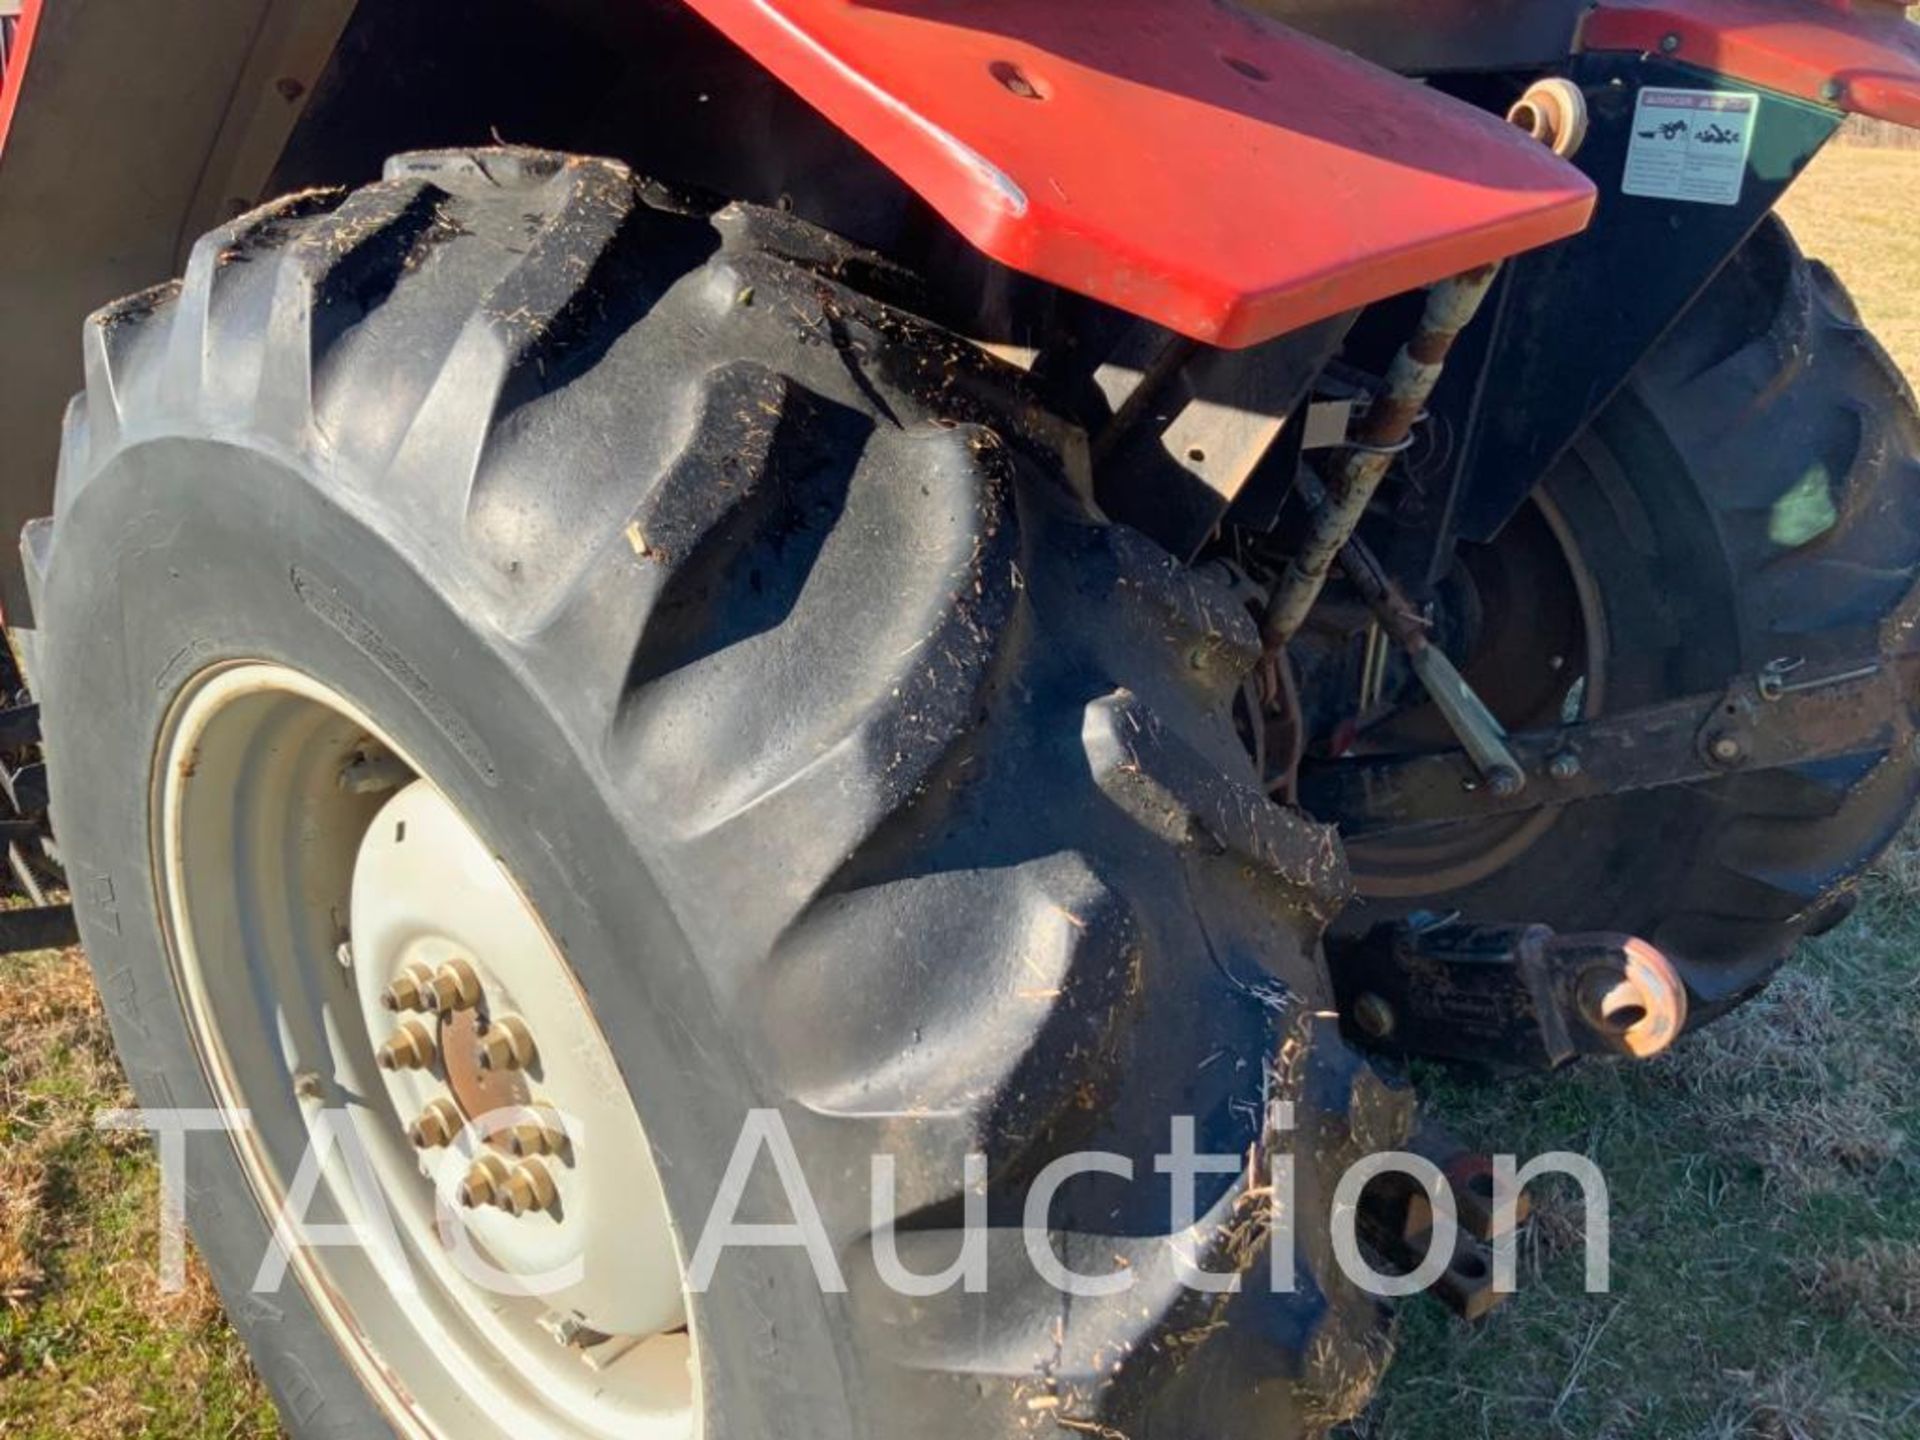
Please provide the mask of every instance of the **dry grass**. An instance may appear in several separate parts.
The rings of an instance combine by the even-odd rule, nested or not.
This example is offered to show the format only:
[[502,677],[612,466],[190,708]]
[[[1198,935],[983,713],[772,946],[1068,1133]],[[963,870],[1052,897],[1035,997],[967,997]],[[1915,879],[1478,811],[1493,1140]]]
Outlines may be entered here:
[[1920,1126],[1920,892],[1914,886],[1916,835],[1871,880],[1858,917],[1812,945],[1766,996],[1649,1065],[1588,1064],[1562,1076],[1486,1086],[1430,1070],[1419,1077],[1432,1105],[1474,1143],[1527,1155],[1569,1148],[1596,1159],[1612,1188],[1612,1282],[1609,1294],[1585,1294],[1579,1211],[1570,1191],[1548,1194],[1517,1297],[1482,1326],[1464,1327],[1427,1300],[1402,1311],[1402,1348],[1382,1397],[1356,1433],[1370,1440],[1913,1440],[1920,1432]]
[[1781,210],[1806,252],[1830,264],[1851,287],[1863,317],[1909,376],[1920,376],[1920,150],[1841,145],[1824,152],[1786,198]]
[[[1614,1285],[1610,1294],[1585,1295],[1578,1204],[1567,1191],[1547,1196],[1526,1248],[1519,1295],[1481,1327],[1464,1328],[1427,1300],[1403,1311],[1401,1350],[1381,1398],[1355,1431],[1369,1440],[1920,1440],[1920,830],[1880,863],[1857,918],[1811,946],[1763,998],[1649,1066],[1588,1065],[1560,1078],[1475,1087],[1434,1071],[1422,1077],[1431,1104],[1475,1143],[1525,1154],[1569,1148],[1598,1160],[1612,1187]],[[1868,323],[1911,378],[1920,379],[1920,151],[1837,147],[1821,157],[1782,207],[1802,245],[1841,274]]]
[[1920,1347],[1920,1241],[1883,1239],[1859,1242],[1839,1254],[1809,1257],[1795,1269],[1810,1304],[1826,1315],[1860,1321],[1904,1345]]
[[130,1435],[271,1435],[279,1432],[273,1413],[224,1319],[204,1267],[192,1261],[185,1290],[168,1294],[158,1285],[157,1184],[148,1146],[135,1138],[102,1137],[91,1125],[97,1109],[133,1103],[119,1071],[90,974],[77,950],[0,958],[0,1436],[91,1440]]

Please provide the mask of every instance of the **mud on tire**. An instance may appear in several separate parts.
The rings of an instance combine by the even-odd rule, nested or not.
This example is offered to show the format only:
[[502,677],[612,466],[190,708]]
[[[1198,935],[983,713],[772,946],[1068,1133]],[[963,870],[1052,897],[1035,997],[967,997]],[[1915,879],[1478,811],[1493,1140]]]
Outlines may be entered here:
[[[655,1144],[681,1232],[699,1228],[746,1112],[775,1106],[789,1126],[851,1289],[830,1295],[794,1251],[732,1251],[697,1308],[709,1436],[914,1434],[1305,1435],[1358,1408],[1385,1358],[1374,1306],[1336,1273],[1325,1205],[1342,1164],[1404,1137],[1410,1105],[1339,1044],[1318,939],[1347,882],[1333,833],[1261,799],[1229,710],[1258,640],[1234,602],[1133,534],[1099,523],[1075,486],[1081,440],[1023,399],[1014,373],[856,289],[871,260],[780,215],[739,207],[698,214],[605,161],[495,149],[400,156],[366,189],[293,195],[202,239],[183,281],[107,308],[86,325],[87,391],[69,411],[55,517],[29,536],[57,818],[119,1046],[144,1105],[209,1104],[173,992],[148,862],[148,759],[172,694],[207,665],[260,657],[314,673],[364,707],[428,763],[546,915],[597,1011]],[[196,1144],[190,1218],[241,1330],[298,1434],[358,1434],[379,1424],[372,1405],[299,1295],[257,1305],[245,1292],[266,1233],[231,1153]],[[1196,1115],[1203,1151],[1298,1156],[1298,1291],[1275,1295],[1245,1175],[1213,1179],[1191,1246],[1205,1263],[1250,1277],[1240,1296],[1188,1292],[1171,1275],[1165,1182],[1152,1168],[1174,1114]],[[989,1155],[994,1271],[989,1293],[907,1300],[879,1285],[866,1251],[869,1153],[896,1157],[907,1263],[933,1270],[952,1252],[966,1151]],[[1016,1233],[1025,1185],[1052,1157],[1082,1148],[1131,1158],[1138,1184],[1088,1176],[1060,1192],[1053,1244],[1078,1269],[1133,1268],[1129,1295],[1068,1301],[1029,1273]],[[763,1165],[742,1213],[784,1217],[784,1199]],[[1291,1132],[1269,1126],[1274,1100],[1294,1102]]]

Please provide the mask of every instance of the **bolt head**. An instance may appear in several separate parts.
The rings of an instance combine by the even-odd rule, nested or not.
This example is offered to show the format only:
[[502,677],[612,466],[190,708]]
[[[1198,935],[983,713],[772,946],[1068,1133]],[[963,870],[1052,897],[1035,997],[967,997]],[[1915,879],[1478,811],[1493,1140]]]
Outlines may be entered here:
[[434,971],[426,987],[428,1008],[443,1015],[470,1008],[478,1004],[483,992],[478,976],[469,963],[461,958],[446,962]]
[[492,1071],[518,1070],[531,1065],[536,1054],[530,1031],[517,1016],[505,1016],[489,1025],[477,1048],[477,1062],[482,1069]]
[[1710,745],[1710,755],[1716,761],[1722,763],[1733,763],[1742,757],[1744,749],[1738,737],[1730,734],[1724,734],[1713,739]]
[[497,1156],[486,1154],[477,1159],[460,1183],[456,1192],[456,1199],[463,1208],[476,1208],[501,1204],[505,1185],[510,1173]]
[[462,1127],[459,1111],[446,1099],[436,1099],[430,1103],[407,1128],[408,1139],[416,1148],[425,1149],[442,1148],[449,1144]]
[[1391,1005],[1382,997],[1372,992],[1364,992],[1355,999],[1352,1015],[1353,1022],[1362,1033],[1375,1040],[1385,1039],[1393,1030],[1398,1020]]
[[567,1146],[567,1135],[558,1115],[545,1105],[533,1107],[535,1118],[513,1125],[506,1133],[505,1144],[509,1153],[517,1158],[559,1155]]
[[1563,751],[1553,756],[1549,763],[1549,774],[1556,780],[1567,781],[1578,777],[1582,770],[1581,762],[1578,756],[1570,751]]
[[429,1011],[432,1007],[427,987],[431,979],[431,973],[423,964],[409,964],[381,993],[380,1000],[383,1008],[393,1013]]
[[1662,37],[1660,47],[1663,53],[1672,54],[1678,51],[1682,44],[1682,38],[1677,32],[1670,32]]
[[509,1153],[518,1158],[545,1155],[550,1148],[547,1132],[543,1126],[528,1123],[514,1126],[508,1133],[506,1142]]
[[537,1159],[530,1159],[516,1166],[501,1187],[499,1205],[508,1213],[516,1217],[530,1213],[544,1211],[551,1207],[557,1197],[557,1189],[544,1163]]
[[1499,798],[1508,798],[1519,793],[1525,784],[1523,778],[1516,770],[1502,766],[1493,770],[1487,780],[1488,788],[1493,795]]
[[418,1020],[408,1020],[376,1051],[376,1060],[381,1069],[392,1071],[422,1069],[432,1064],[436,1055],[436,1045],[430,1032]]

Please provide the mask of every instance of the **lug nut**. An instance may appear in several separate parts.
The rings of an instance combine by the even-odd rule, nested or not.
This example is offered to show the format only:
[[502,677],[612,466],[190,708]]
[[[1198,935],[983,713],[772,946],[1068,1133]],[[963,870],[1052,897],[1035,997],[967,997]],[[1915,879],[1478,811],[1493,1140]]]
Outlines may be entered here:
[[477,1057],[480,1068],[493,1071],[518,1070],[533,1064],[536,1052],[532,1037],[524,1023],[516,1016],[505,1016],[493,1022],[479,1041]]
[[1355,998],[1352,1015],[1353,1022],[1362,1033],[1375,1040],[1382,1040],[1391,1034],[1397,1023],[1397,1018],[1391,1004],[1377,993],[1367,991]]
[[496,1155],[484,1154],[477,1159],[461,1182],[456,1192],[456,1199],[461,1206],[470,1209],[500,1204],[507,1184],[512,1173],[504,1162]]
[[379,1065],[384,1070],[412,1070],[425,1068],[433,1063],[436,1051],[434,1040],[427,1028],[416,1019],[404,1022],[394,1036],[380,1046],[375,1056]]
[[381,993],[380,1000],[383,1008],[391,1012],[423,1012],[432,1009],[428,988],[432,979],[432,971],[426,966],[417,962],[406,965],[397,977]]
[[557,1197],[557,1190],[551,1175],[543,1162],[532,1158],[517,1165],[506,1180],[496,1203],[510,1215],[517,1216],[549,1209]]
[[407,1129],[408,1138],[416,1148],[427,1149],[442,1148],[449,1144],[462,1127],[462,1118],[457,1108],[448,1100],[442,1098],[431,1101]]
[[470,1008],[478,1003],[483,992],[478,976],[466,960],[455,959],[440,966],[433,974],[427,988],[429,1007],[443,1015]]
[[506,1131],[505,1141],[508,1152],[516,1158],[554,1154],[560,1152],[566,1144],[566,1133],[556,1117],[543,1106],[537,1108],[548,1112],[537,1119],[515,1124]]

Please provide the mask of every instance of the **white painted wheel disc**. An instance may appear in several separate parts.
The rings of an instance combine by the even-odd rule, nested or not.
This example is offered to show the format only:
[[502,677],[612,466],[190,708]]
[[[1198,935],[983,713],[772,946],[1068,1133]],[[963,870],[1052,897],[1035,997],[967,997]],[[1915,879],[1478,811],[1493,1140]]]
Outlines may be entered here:
[[[684,1293],[681,1253],[636,1104],[562,951],[494,852],[447,797],[367,715],[332,689],[283,666],[241,662],[206,670],[184,689],[162,734],[154,775],[155,858],[169,949],[194,1041],[218,1103],[251,1119],[233,1142],[254,1193],[269,1217],[293,1211],[287,1285],[298,1284],[370,1392],[402,1434],[442,1437],[622,1436],[643,1440],[693,1440],[700,1434],[697,1353]],[[388,986],[456,962],[477,982],[473,996],[445,1009],[388,1008]],[[477,1166],[509,1184],[483,1204],[456,1199]],[[405,1029],[425,1048],[387,1069],[379,1055]],[[431,1106],[454,1124],[433,1140],[417,1122]],[[358,1236],[367,1243],[325,1243],[329,1226]],[[490,1070],[476,1063],[482,1041],[499,1052]],[[507,1195],[540,1197],[517,1209]]]

